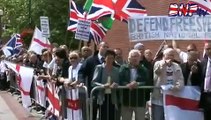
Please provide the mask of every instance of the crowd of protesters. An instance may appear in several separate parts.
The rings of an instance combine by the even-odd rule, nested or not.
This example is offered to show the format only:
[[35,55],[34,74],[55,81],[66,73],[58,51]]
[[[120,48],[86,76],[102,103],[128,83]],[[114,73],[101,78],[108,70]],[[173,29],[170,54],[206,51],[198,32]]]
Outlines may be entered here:
[[[35,69],[35,74],[38,80],[44,79],[43,83],[50,82],[54,83],[59,87],[60,85],[60,92],[64,93],[59,96],[62,105],[61,112],[61,116],[64,120],[68,116],[66,107],[68,103],[65,101],[66,97],[65,92],[68,89],[85,86],[88,88],[88,94],[90,95],[92,89],[96,86],[101,86],[105,88],[97,92],[92,98],[93,104],[92,108],[93,108],[92,114],[93,120],[96,120],[98,115],[100,120],[131,120],[135,113],[135,120],[145,120],[146,102],[151,99],[152,109],[152,120],[164,120],[164,113],[162,92],[157,89],[151,90],[135,89],[139,86],[149,86],[160,87],[163,85],[170,84],[171,86],[170,90],[174,91],[180,89],[184,86],[199,86],[202,92],[199,107],[203,109],[205,120],[211,120],[211,95],[211,86],[204,87],[204,85],[207,80],[211,80],[211,43],[206,43],[204,47],[206,57],[200,58],[199,52],[197,49],[196,45],[192,44],[188,45],[186,51],[183,51],[178,48],[174,40],[171,45],[165,45],[159,54],[154,58],[150,49],[145,49],[145,46],[141,42],[134,45],[133,49],[129,51],[127,60],[123,59],[122,49],[118,48],[109,48],[109,44],[105,42],[100,43],[97,47],[97,51],[93,52],[89,46],[83,46],[80,51],[69,51],[67,46],[54,44],[51,50],[45,49],[42,50],[42,55],[37,55],[36,52],[23,50],[20,55],[6,58],[2,54],[0,60],[8,60],[19,64],[25,66],[31,67]],[[10,88],[10,86],[17,87],[14,73],[6,68],[3,64],[0,64],[0,89],[5,90]],[[88,113],[86,111],[86,99],[84,91],[79,91],[80,101],[82,112],[82,119],[85,120]],[[33,85],[32,84],[30,98],[35,98]],[[125,86],[129,88],[121,90],[112,88],[116,88],[119,86]],[[41,112],[46,112],[46,108],[40,107]],[[50,119],[57,119],[55,116]]]

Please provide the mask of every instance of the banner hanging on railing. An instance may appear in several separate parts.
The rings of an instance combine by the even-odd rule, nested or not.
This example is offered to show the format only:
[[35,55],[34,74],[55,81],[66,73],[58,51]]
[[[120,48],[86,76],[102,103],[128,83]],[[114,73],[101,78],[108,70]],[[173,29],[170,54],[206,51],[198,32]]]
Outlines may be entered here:
[[134,18],[130,18],[128,24],[129,38],[131,42],[141,41],[152,40],[164,40],[162,39],[169,40],[173,40],[171,39],[178,40],[211,40],[211,16],[207,15],[208,16],[199,16],[183,17],[179,17],[159,16],[149,16]]

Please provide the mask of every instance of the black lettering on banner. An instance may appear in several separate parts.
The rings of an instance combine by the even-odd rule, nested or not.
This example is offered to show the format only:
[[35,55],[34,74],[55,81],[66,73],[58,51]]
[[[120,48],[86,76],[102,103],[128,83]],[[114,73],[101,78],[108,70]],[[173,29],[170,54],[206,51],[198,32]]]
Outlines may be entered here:
[[159,25],[155,23],[157,23],[156,19],[157,20],[156,18],[151,18],[150,21],[150,31],[157,31],[158,30],[157,27],[158,29],[157,25]]
[[150,32],[146,29],[149,28],[149,23],[150,25],[149,19],[151,18],[145,18],[144,20],[144,24],[143,31],[146,32]]
[[133,19],[129,19],[128,26],[129,26],[128,29],[129,27],[129,32],[132,33],[136,31],[136,29],[135,20]]
[[175,18],[176,17],[170,17],[170,28],[169,26],[170,30],[170,31],[174,32],[172,31],[178,31],[174,28],[176,28],[177,24],[176,25],[177,22]]
[[188,32],[190,30],[188,29],[189,23],[189,17],[183,17],[183,30],[182,31]]
[[196,19],[197,27],[197,31],[202,31],[202,19],[201,21],[202,17],[197,17]]
[[194,17],[190,17],[189,20],[189,25],[190,29],[189,27],[190,32],[193,31],[191,32],[196,32],[196,30],[195,26],[196,28],[195,19]]
[[137,24],[134,25],[137,25],[137,32],[143,32],[144,27],[143,23],[143,19],[141,18],[136,20]]
[[165,17],[162,18],[163,26],[163,31],[169,31],[169,24],[170,24],[168,19]]

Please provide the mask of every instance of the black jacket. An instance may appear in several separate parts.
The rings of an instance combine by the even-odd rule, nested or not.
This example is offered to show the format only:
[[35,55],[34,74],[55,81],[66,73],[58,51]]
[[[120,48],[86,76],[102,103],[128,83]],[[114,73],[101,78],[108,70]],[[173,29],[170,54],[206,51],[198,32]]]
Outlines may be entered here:
[[91,86],[91,81],[92,81],[95,68],[97,65],[101,64],[101,62],[98,57],[98,52],[97,52],[92,56],[88,57],[83,63],[80,70],[79,69],[78,77],[79,75],[79,80],[87,85],[88,89],[88,91],[90,91],[92,87]]
[[[199,62],[197,62],[197,65],[198,69],[197,73],[192,73],[191,80],[191,85],[193,86],[197,86],[201,87],[202,81],[202,68]],[[187,62],[186,63],[182,63],[181,65],[182,73],[183,71],[184,81],[185,85],[187,85],[188,78],[191,70],[191,66],[189,66]]]

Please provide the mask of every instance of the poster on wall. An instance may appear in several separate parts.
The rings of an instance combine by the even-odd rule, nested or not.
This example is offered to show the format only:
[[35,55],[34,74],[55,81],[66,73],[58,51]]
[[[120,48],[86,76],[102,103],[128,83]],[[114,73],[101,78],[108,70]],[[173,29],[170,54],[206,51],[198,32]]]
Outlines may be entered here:
[[129,39],[133,42],[151,40],[173,40],[171,39],[178,40],[211,40],[211,16],[207,15],[208,16],[199,16],[183,17],[185,16],[180,17],[160,16],[145,16],[134,18],[130,18],[128,24]]

